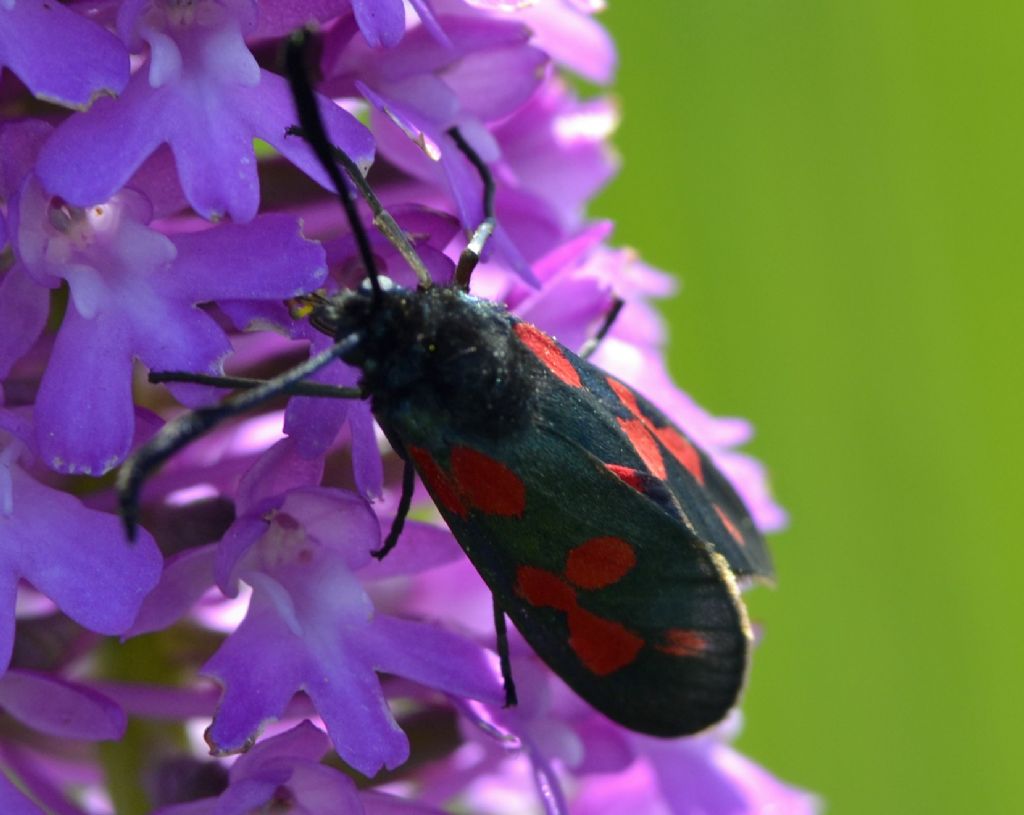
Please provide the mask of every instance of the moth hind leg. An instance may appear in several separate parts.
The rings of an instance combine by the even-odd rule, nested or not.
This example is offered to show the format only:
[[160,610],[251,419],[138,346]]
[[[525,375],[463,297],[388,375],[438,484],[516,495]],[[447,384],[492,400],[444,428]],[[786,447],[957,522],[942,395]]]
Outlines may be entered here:
[[496,636],[496,644],[505,693],[505,708],[516,706],[519,702],[512,672],[506,617],[504,611],[500,606],[496,596],[492,596],[495,632]]
[[381,547],[370,552],[376,559],[382,560],[397,544],[410,510],[415,484],[415,470],[411,460],[408,456],[403,454],[403,474],[399,504],[390,530]]

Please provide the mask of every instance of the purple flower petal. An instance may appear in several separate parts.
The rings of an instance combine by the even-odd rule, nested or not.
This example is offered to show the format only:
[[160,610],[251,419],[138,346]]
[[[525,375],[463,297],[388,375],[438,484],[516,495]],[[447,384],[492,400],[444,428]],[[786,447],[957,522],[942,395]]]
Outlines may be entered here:
[[0,677],[0,707],[13,717],[34,730],[61,738],[89,741],[117,740],[123,736],[127,723],[126,715],[114,701],[95,691],[51,676],[27,671],[11,670]]
[[58,471],[98,475],[104,474],[124,458],[132,443],[134,420],[131,387],[131,349],[127,327],[113,316],[100,314],[90,321],[82,317],[73,309],[69,309],[55,341],[50,363],[41,383],[36,405],[37,441],[40,453],[47,465]]
[[[46,188],[71,203],[80,206],[89,206],[107,201],[125,184],[142,163],[164,140],[158,128],[163,120],[164,94],[151,93],[144,72],[136,72],[119,99],[99,99],[86,114],[71,116],[60,125],[41,151],[37,172]],[[111,143],[117,143],[118,150],[108,149]]]
[[0,3],[0,68],[7,66],[21,79],[37,97],[68,107],[84,109],[100,94],[119,94],[129,79],[129,55],[119,40],[99,25],[63,5],[42,0],[18,0],[11,3]]
[[[0,603],[0,620],[6,627],[13,612],[12,588],[20,576],[51,599],[70,617],[89,629],[105,634],[118,634],[130,629],[144,596],[158,583],[161,567],[161,556],[151,536],[143,530],[135,544],[128,545],[118,517],[86,508],[74,497],[38,483],[16,465],[7,465],[10,511],[0,514]],[[5,668],[10,656],[10,642],[0,635],[0,669]]]
[[398,44],[405,32],[405,12],[402,0],[352,0],[353,11],[361,32],[369,45],[374,48],[391,48]]
[[442,810],[434,807],[399,798],[395,796],[373,790],[367,790],[361,794],[361,802],[363,810],[363,815],[445,815]]
[[380,544],[380,527],[378,519],[365,500],[350,492],[332,488],[310,487],[291,490],[284,498],[280,511],[302,524],[304,534],[331,550],[331,554],[340,555],[348,569],[358,569],[370,562],[372,550]]
[[[43,142],[53,129],[51,125],[42,121],[27,119],[0,124],[0,195],[7,199],[13,198],[19,191],[26,177],[32,170]],[[11,234],[17,231],[12,224]],[[11,218],[13,213],[7,213]]]
[[548,79],[526,103],[493,128],[502,152],[502,167],[506,174],[514,179],[517,188],[531,193],[560,214],[560,222],[567,231],[575,231],[580,226],[587,203],[609,181],[619,163],[607,144],[620,118],[616,108],[609,100],[601,99],[579,102],[561,80],[553,77]]
[[213,584],[216,546],[212,544],[183,551],[167,559],[157,587],[147,595],[131,628],[125,632],[125,637],[132,637],[166,628],[185,616]]
[[409,4],[415,11],[423,26],[438,43],[446,47],[452,47],[451,41],[444,29],[431,8],[429,0],[409,0]]
[[256,516],[244,516],[234,521],[217,546],[213,572],[217,584],[226,596],[235,597],[238,593],[238,567],[243,559],[267,531],[268,522],[265,518]]
[[241,756],[230,769],[229,776],[233,781],[255,776],[268,771],[274,771],[275,765],[281,760],[318,762],[332,748],[327,735],[308,720],[304,720],[290,730],[260,742],[249,751]]
[[242,479],[238,487],[236,500],[239,514],[247,514],[269,499],[298,488],[318,485],[322,477],[324,463],[322,459],[311,460],[297,454],[295,441],[291,439],[282,439],[264,453]]
[[[30,177],[19,199],[20,227],[17,251],[35,279],[67,278],[71,303],[56,340],[52,357],[40,387],[37,412],[40,450],[49,465],[61,471],[101,474],[121,460],[131,444],[133,425],[130,384],[131,360],[135,355],[152,369],[217,373],[231,346],[225,332],[209,314],[194,307],[197,303],[221,297],[280,300],[317,287],[326,273],[322,247],[302,237],[296,219],[272,214],[245,225],[230,224],[169,238],[137,220],[147,212],[145,197],[125,191],[108,203],[85,211],[56,205]],[[188,403],[206,395],[194,388],[174,389]]]
[[[353,401],[340,399],[307,397],[295,397],[290,400],[285,412],[284,431],[289,437],[295,439],[300,455],[309,458],[323,456],[332,445],[346,419],[350,416],[355,406]],[[359,377],[358,370],[339,362],[319,370],[309,380],[337,386],[351,387],[355,385]],[[310,350],[312,354],[324,349],[329,345],[329,338],[315,338]]]
[[[298,123],[289,86],[284,78],[264,71],[258,88],[241,90],[238,95],[238,104],[242,107],[253,134],[267,141],[292,163],[326,189],[333,192],[333,186],[308,144],[300,137],[286,135],[286,128]],[[325,97],[318,95],[318,106],[330,142],[344,151],[365,173],[374,161],[374,138],[370,131],[353,116]]]
[[[252,138],[264,138],[320,183],[329,186],[325,175],[302,138],[286,137],[285,129],[296,122],[293,103],[283,78],[262,70],[258,86],[224,86],[210,78],[205,89],[216,102],[196,103],[201,84],[172,83],[153,89],[142,70],[134,75],[120,100],[99,100],[88,113],[72,116],[58,127],[41,152],[37,172],[48,190],[77,206],[88,206],[106,201],[125,184],[142,163],[162,143],[170,144],[184,191],[192,207],[208,220],[228,214],[237,222],[250,221],[257,213],[259,189]],[[329,137],[364,168],[373,161],[373,140],[369,133],[353,116],[327,100],[320,101]],[[102,147],[116,141],[117,151]]]
[[275,0],[271,2],[261,2],[259,8],[259,17],[257,26],[250,36],[254,41],[285,34],[289,34],[298,28],[314,20],[322,23],[336,17],[345,4],[340,0]]
[[383,492],[383,463],[377,440],[375,420],[368,403],[359,402],[351,405],[348,415],[352,444],[353,471],[357,490],[363,496],[370,499],[379,498]]
[[8,815],[46,815],[42,808],[27,798],[8,778],[6,773],[0,771],[0,810]]
[[706,813],[742,813],[775,811],[795,815],[815,815],[819,810],[817,799],[805,791],[785,785],[765,770],[710,734],[679,740],[667,741],[636,737],[643,746],[643,752],[652,762],[663,797],[672,815],[702,815]]
[[[208,736],[219,751],[237,750],[252,738],[261,722],[280,715],[294,691],[305,689],[323,720],[340,755],[359,771],[371,776],[383,766],[393,768],[406,759],[409,744],[389,711],[375,671],[389,671],[447,691],[499,699],[501,691],[480,648],[438,628],[374,615],[371,602],[350,568],[370,562],[369,551],[380,543],[376,518],[360,499],[333,489],[305,488],[288,493],[262,541],[248,553],[240,576],[254,587],[249,611],[242,625],[229,637],[203,670],[223,682],[226,693]],[[247,656],[255,647],[263,655],[256,666]]]
[[[203,668],[203,673],[217,679],[225,689],[213,723],[207,731],[207,738],[218,754],[245,750],[265,720],[280,716],[288,702],[302,683],[305,656],[303,642],[292,634],[267,592],[256,588],[253,592],[246,618],[228,638]],[[261,660],[251,660],[252,653],[261,653]]]
[[0,338],[0,379],[6,378],[15,362],[23,356],[34,344],[44,328],[49,312],[49,291],[30,278],[21,264],[15,264],[0,281],[0,326],[4,326]]
[[199,292],[204,299],[285,299],[314,289],[322,282],[326,273],[323,251],[319,244],[303,237],[300,224],[293,215],[268,214],[249,224],[226,224],[199,232],[175,235],[172,240],[177,251],[172,274],[167,275],[159,288],[166,296],[187,299]]
[[475,52],[465,57],[444,75],[445,81],[457,95],[462,109],[486,121],[491,121],[509,114],[529,99],[545,74],[545,67],[548,63],[548,55],[539,49],[519,46]]
[[464,557],[463,551],[449,530],[445,527],[425,522],[409,520],[405,524],[397,547],[382,560],[369,561],[359,574],[362,579],[372,581],[416,574],[460,560]]
[[405,677],[457,696],[482,700],[492,704],[501,704],[504,699],[503,689],[492,666],[481,649],[464,638],[439,627],[383,615],[378,615],[363,634],[362,652],[365,659],[380,671]]
[[553,60],[595,83],[606,84],[613,79],[617,61],[614,43],[605,28],[591,17],[570,8],[569,4],[561,2],[541,2],[517,11],[516,19],[522,20],[534,33],[533,43],[550,55]]

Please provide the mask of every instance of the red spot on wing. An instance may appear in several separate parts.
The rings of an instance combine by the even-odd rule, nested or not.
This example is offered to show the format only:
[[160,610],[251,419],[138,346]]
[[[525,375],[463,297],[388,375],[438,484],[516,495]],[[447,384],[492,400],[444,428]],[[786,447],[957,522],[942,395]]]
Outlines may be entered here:
[[662,456],[656,440],[648,429],[646,422],[642,419],[626,419],[617,417],[618,423],[636,452],[652,474],[658,478],[664,480],[667,474]]
[[[617,622],[599,616],[579,606],[575,588],[553,572],[532,566],[520,566],[516,573],[516,593],[534,607],[549,607],[567,613],[568,643],[585,667],[595,675],[605,676],[631,663],[644,645],[642,639]],[[568,578],[582,588],[600,588],[616,582],[635,565],[635,554],[631,546],[620,538],[594,538],[571,551],[565,571]]]
[[452,473],[456,488],[471,506],[487,514],[520,517],[525,509],[526,495],[524,483],[513,471],[500,462],[470,448],[461,446],[453,448],[451,455]]
[[574,590],[555,574],[546,570],[530,566],[520,566],[517,570],[516,593],[535,607],[552,607],[558,610],[567,612],[578,607]]
[[637,452],[653,474],[662,479],[667,475],[655,437],[703,487],[704,477],[700,455],[694,446],[675,428],[670,425],[658,428],[642,413],[636,394],[627,386],[609,376],[606,382],[635,419],[618,419],[619,423]]
[[670,629],[665,632],[665,641],[661,644],[656,646],[657,650],[679,657],[690,657],[699,656],[707,650],[708,642],[705,636],[697,631],[686,629]]
[[468,510],[460,497],[458,489],[425,449],[411,446],[407,449],[422,479],[440,507],[462,518],[467,518]]
[[529,348],[545,367],[563,382],[568,385],[575,388],[582,388],[582,383],[578,373],[571,363],[552,338],[531,324],[523,322],[519,322],[514,325],[514,329],[521,342]]
[[619,465],[609,464],[605,464],[606,468],[621,480],[636,491],[643,493],[645,492],[645,481],[644,474],[636,469]]
[[618,582],[636,565],[636,554],[632,546],[621,538],[611,537],[598,537],[587,541],[571,550],[568,557],[565,569],[565,577],[577,587],[590,590],[602,588]]
[[605,676],[631,663],[636,657],[643,645],[643,640],[618,623],[605,619],[580,608],[575,608],[568,613],[569,644],[585,666],[595,675]]
[[675,428],[668,426],[663,428],[659,428],[654,431],[661,442],[679,462],[694,478],[700,485],[704,486],[704,476],[700,456],[695,447]]
[[623,404],[635,417],[644,418],[641,412],[636,395],[630,388],[617,380],[610,377],[607,380],[609,386],[618,397]]
[[745,544],[742,534],[722,508],[716,504],[713,504],[714,510],[727,531],[734,540],[741,545]]

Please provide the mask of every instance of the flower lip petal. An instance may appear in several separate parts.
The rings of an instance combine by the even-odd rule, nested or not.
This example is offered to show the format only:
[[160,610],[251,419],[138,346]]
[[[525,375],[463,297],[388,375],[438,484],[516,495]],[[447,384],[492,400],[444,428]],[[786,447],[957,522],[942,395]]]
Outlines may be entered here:
[[94,690],[44,674],[20,670],[10,670],[0,678],[0,708],[29,727],[52,736],[77,740],[100,741],[120,739],[128,723],[124,711],[112,700]]
[[41,0],[20,0],[7,8],[0,7],[0,52],[6,65],[41,99],[72,108],[84,110],[101,94],[119,94],[128,82],[130,69],[128,53],[118,39],[101,26],[70,8]]

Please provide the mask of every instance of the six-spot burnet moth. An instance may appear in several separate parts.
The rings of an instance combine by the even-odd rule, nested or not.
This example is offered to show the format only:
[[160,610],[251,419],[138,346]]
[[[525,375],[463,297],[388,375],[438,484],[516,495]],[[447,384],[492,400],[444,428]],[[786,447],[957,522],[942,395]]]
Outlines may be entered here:
[[[434,285],[406,239],[376,201],[357,168],[327,142],[303,64],[303,35],[290,41],[287,56],[303,136],[319,156],[347,210],[368,277],[363,287],[312,301],[311,323],[335,340],[331,347],[271,381],[220,380],[221,385],[249,387],[218,406],[191,412],[169,424],[130,458],[119,475],[122,510],[129,533],[134,529],[139,486],[147,473],[187,442],[222,420],[282,393],[315,393],[306,376],[337,358],[361,369],[360,388],[333,395],[370,399],[374,416],[405,467],[399,512],[379,557],[397,543],[418,474],[454,535],[494,595],[500,654],[510,701],[514,698],[503,622],[506,614],[535,651],[571,688],[603,714],[632,730],[667,737],[694,733],[720,720],[736,703],[746,672],[752,634],[737,583],[773,574],[768,551],[741,500],[705,454],[651,404],[627,386],[498,305],[468,294],[470,276],[493,225],[493,182],[486,167],[455,130],[453,141],[477,167],[484,182],[487,217],[461,256],[452,285]],[[380,279],[339,162],[376,210],[376,221],[420,275],[415,291],[398,287]],[[186,374],[158,379],[212,380]]]

